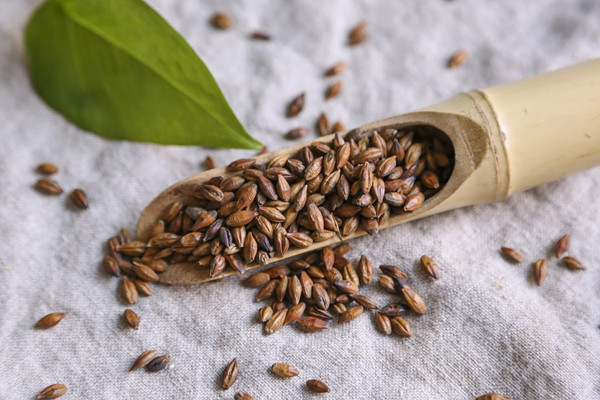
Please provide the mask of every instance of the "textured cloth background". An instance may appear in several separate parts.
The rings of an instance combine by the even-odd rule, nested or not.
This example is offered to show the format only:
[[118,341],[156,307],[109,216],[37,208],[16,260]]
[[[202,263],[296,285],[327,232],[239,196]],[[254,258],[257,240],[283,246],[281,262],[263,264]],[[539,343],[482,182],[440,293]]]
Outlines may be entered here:
[[[241,287],[237,277],[195,287],[155,287],[155,294],[132,307],[141,317],[139,332],[126,328],[120,316],[127,306],[118,294],[118,280],[107,276],[101,265],[105,240],[124,226],[133,231],[142,208],[166,186],[201,170],[201,161],[210,153],[220,165],[256,152],[142,144],[105,140],[76,128],[46,106],[30,88],[23,60],[22,27],[39,0],[0,0],[0,136],[0,399],[32,399],[45,386],[59,382],[70,387],[65,399],[231,399],[236,391],[245,390],[259,399],[317,398],[304,389],[305,380],[318,377],[332,387],[328,399],[468,399],[493,390],[515,399],[600,399],[600,331],[599,168],[516,195],[504,202],[453,211],[352,241],[351,260],[366,253],[375,265],[393,263],[409,270],[414,287],[428,303],[428,314],[408,317],[415,336],[409,340],[377,333],[370,312],[347,324],[310,336],[288,326],[273,336],[265,336],[255,317],[260,304],[252,302],[257,291]],[[513,80],[597,57],[600,49],[600,3],[596,0],[489,2],[474,0],[366,1],[154,0],[148,1],[188,40],[212,71],[240,120],[253,136],[273,150],[290,144],[281,137],[290,127],[312,125],[321,111],[351,127],[438,102],[459,92]],[[551,259],[549,276],[541,288],[533,282],[530,262],[548,255],[555,241],[564,233],[572,233],[572,252],[588,266],[587,272],[571,272]],[[38,177],[33,168],[45,160],[61,167],[56,177],[67,193],[79,186],[89,195],[90,209],[81,212],[72,207],[66,196],[42,196],[31,187]],[[127,372],[136,356],[149,348],[172,356],[169,368],[158,373]],[[322,94],[330,81],[322,72],[340,59],[349,63],[341,96],[326,103]],[[239,358],[240,378],[229,392],[217,388],[222,370],[233,357]],[[354,48],[345,45],[349,30],[362,19],[369,21],[369,42]],[[427,281],[416,262],[423,253],[434,257],[442,269],[438,282]],[[290,362],[302,372],[298,378],[281,380],[268,373],[271,363]],[[307,93],[306,109],[293,121],[284,117],[286,103],[303,90]],[[225,11],[235,20],[235,28],[225,32],[213,30],[207,21],[214,11]],[[34,329],[35,322],[46,313],[64,311],[69,315],[55,328],[44,331]],[[497,252],[501,245],[517,247],[527,260],[519,265],[507,263]],[[453,70],[444,68],[448,57],[459,47],[469,50],[467,65]],[[273,34],[270,42],[250,41],[246,35],[256,28]],[[384,304],[394,298],[373,285],[364,290]]]

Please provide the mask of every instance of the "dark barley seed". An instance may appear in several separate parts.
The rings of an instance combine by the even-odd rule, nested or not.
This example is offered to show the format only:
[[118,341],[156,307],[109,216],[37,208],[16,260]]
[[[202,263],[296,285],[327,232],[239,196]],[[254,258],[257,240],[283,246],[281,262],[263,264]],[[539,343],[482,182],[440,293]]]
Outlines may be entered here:
[[161,370],[165,368],[170,361],[170,356],[168,355],[164,355],[155,358],[149,362],[146,366],[146,370],[149,372],[156,372]]

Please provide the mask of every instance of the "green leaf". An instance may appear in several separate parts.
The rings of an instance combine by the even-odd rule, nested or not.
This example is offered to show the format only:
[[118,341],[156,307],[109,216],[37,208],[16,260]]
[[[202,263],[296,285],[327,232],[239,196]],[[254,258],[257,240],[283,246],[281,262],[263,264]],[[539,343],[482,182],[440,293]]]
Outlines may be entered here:
[[29,70],[33,86],[42,99],[72,122],[84,129],[109,138],[169,144],[257,149],[263,146],[248,134],[233,113],[208,69],[187,43],[167,22],[142,0],[48,0],[36,10],[26,27],[25,41]]

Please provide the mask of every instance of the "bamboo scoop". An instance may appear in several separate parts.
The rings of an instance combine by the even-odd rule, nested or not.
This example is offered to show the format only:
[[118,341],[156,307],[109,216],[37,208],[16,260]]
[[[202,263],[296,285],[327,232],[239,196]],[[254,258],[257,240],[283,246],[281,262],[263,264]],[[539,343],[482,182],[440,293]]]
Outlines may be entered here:
[[[422,207],[412,213],[391,216],[381,229],[460,207],[504,199],[510,195],[600,164],[600,59],[515,82],[485,89],[478,89],[455,96],[446,101],[412,112],[365,125],[360,128],[368,130],[399,129],[420,125],[431,126],[446,134],[454,146],[455,166],[449,180],[439,192],[426,200]],[[221,167],[195,175],[175,184],[164,191],[148,205],[141,215],[137,227],[137,237],[141,240],[148,240],[149,229],[169,205],[178,199],[187,202],[193,199],[191,192],[197,185],[213,177],[231,175]],[[208,268],[200,268],[194,263],[172,264],[160,277],[161,282],[169,284],[193,284],[220,278],[235,273],[229,270],[211,279]],[[265,163],[279,154],[294,154],[308,143],[303,143],[255,157],[258,163]],[[307,248],[289,250],[287,258],[339,242],[337,237],[327,241],[315,242]],[[349,239],[366,234],[360,229],[343,239]],[[332,135],[315,140],[328,142],[334,139]],[[269,261],[274,262],[281,258],[274,257]],[[248,269],[258,267],[252,264]]]

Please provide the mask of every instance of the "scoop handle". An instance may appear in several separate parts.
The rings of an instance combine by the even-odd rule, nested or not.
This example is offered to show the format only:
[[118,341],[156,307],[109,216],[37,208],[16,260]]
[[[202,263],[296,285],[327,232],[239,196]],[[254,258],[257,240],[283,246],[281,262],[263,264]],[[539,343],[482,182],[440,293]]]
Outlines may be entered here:
[[504,159],[500,161],[506,169],[508,182],[505,187],[507,196],[600,164],[600,58],[573,66],[511,83],[474,91],[481,96],[473,96],[485,99],[493,115],[493,124],[498,131],[496,136],[499,153],[504,151]]

